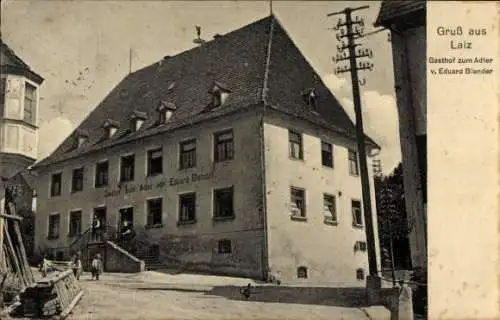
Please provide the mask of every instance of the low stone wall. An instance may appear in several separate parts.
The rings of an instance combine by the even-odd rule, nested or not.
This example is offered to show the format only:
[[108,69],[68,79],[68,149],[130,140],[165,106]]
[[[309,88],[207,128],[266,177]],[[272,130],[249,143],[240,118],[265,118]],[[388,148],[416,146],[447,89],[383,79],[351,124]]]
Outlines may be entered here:
[[138,273],[144,271],[145,267],[144,262],[140,260],[113,242],[107,241],[106,244],[106,251],[105,260],[104,264],[106,273],[107,272]]

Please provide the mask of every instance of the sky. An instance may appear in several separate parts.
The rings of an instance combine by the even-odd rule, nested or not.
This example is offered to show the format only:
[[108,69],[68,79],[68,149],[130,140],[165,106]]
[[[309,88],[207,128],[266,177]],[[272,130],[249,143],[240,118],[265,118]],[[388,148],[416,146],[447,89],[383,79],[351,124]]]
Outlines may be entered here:
[[[46,79],[40,88],[39,159],[46,157],[55,149],[128,73],[131,65],[134,71],[159,61],[165,56],[178,54],[195,46],[192,41],[196,36],[195,24],[201,26],[201,37],[208,40],[215,34],[224,34],[267,16],[270,12],[269,1],[52,1],[1,0],[1,28],[3,40],[36,72]],[[355,120],[349,73],[338,76],[334,74],[335,64],[331,58],[336,55],[337,40],[333,28],[339,17],[327,17],[327,13],[338,11],[350,6],[370,5],[370,9],[355,13],[365,19],[365,33],[375,30],[373,26],[380,4],[376,1],[279,1],[273,0],[272,10],[306,58],[340,102],[353,121]],[[384,172],[389,173],[401,160],[391,47],[388,37],[388,31],[383,31],[360,40],[364,48],[372,48],[374,68],[373,72],[361,72],[360,77],[366,79],[366,83],[361,89],[365,132],[382,147],[379,157]]]

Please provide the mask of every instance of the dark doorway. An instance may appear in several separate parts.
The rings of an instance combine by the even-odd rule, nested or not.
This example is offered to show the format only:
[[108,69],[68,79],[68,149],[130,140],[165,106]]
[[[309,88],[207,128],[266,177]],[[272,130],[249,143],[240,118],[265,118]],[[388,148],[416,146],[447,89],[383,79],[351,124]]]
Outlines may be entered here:
[[105,207],[101,207],[99,208],[95,208],[94,210],[94,214],[92,222],[92,237],[94,241],[102,241],[106,224],[107,216],[107,212]]
[[124,226],[126,224],[131,227],[133,226],[133,208],[131,207],[126,208],[120,209],[120,226]]

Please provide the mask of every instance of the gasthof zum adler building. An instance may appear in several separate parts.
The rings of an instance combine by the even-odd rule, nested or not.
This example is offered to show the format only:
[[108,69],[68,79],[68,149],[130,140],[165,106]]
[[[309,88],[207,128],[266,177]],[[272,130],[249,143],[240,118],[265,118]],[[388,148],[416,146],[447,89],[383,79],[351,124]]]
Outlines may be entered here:
[[[161,61],[127,75],[50,156],[36,164],[34,169],[39,173],[35,247],[61,257],[92,230],[98,220],[106,235],[118,230],[126,221],[134,230],[141,247],[129,253],[147,262],[218,274],[244,276],[261,279],[278,279],[284,283],[332,283],[337,285],[364,286],[368,270],[361,187],[354,125],[342,107],[295,45],[276,17],[272,15],[224,35],[218,35],[194,48],[176,55],[164,57]],[[366,146],[369,157],[381,149],[367,136]],[[375,239],[378,239],[376,216],[374,213]],[[367,161],[371,176],[371,157]],[[375,209],[372,183],[372,205]]]

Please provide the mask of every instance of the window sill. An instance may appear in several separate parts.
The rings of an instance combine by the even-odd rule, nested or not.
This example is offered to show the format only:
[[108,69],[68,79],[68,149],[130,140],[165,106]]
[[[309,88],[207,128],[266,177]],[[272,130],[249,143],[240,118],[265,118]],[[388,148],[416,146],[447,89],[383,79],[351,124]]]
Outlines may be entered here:
[[333,164],[332,166],[331,166],[323,164],[322,165],[322,166],[324,169],[333,170],[334,168]]
[[304,158],[303,157],[301,158],[297,158],[290,156],[289,155],[289,159],[293,161],[295,161],[304,162]]
[[134,182],[135,179],[128,179],[124,180],[120,180],[119,183],[122,184]]
[[363,225],[355,224],[351,225],[354,226],[352,227],[358,229],[362,229],[365,227]]
[[59,239],[59,236],[47,236],[47,240],[54,240]]
[[335,226],[337,226],[339,224],[337,220],[334,220],[330,218],[324,218],[324,224]]
[[96,189],[100,189],[104,188],[108,186],[109,185],[106,184],[102,185],[95,185],[94,188]]
[[83,191],[83,189],[79,190],[73,190],[72,189],[71,194],[75,194]]
[[215,160],[214,163],[219,164],[228,163],[234,160],[234,158],[229,158],[231,159],[225,159]]
[[305,222],[307,221],[307,217],[299,216],[295,215],[291,215],[290,218],[291,220],[296,221],[300,221]]
[[177,224],[177,226],[190,225],[192,225],[196,223],[198,221],[195,219],[191,220],[183,221],[178,221]]
[[61,194],[53,195],[51,193],[50,198],[56,198],[61,196]]
[[163,174],[163,172],[159,172],[155,173],[149,173],[147,176],[147,178],[151,178],[159,176]]
[[160,224],[145,225],[145,229],[156,229],[163,228],[163,224],[159,223]]
[[231,216],[214,216],[213,219],[214,222],[231,221],[235,219],[235,216],[233,215]]
[[355,177],[356,178],[360,176],[358,172],[358,174],[350,173],[348,174],[352,177]]

